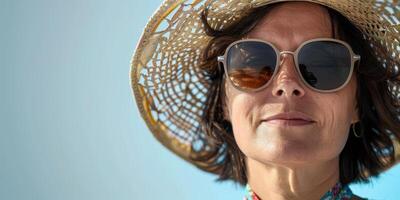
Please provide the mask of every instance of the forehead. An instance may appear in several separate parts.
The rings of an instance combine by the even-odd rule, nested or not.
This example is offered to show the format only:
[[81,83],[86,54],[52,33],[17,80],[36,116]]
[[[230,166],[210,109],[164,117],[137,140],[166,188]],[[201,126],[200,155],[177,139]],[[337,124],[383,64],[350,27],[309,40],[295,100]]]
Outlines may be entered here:
[[252,31],[248,33],[247,38],[256,38],[272,42],[279,48],[285,48],[285,50],[294,49],[303,42],[310,39],[323,37],[328,38],[332,37],[331,20],[327,8],[314,3],[304,2],[287,2],[279,4],[274,7],[263,17]]

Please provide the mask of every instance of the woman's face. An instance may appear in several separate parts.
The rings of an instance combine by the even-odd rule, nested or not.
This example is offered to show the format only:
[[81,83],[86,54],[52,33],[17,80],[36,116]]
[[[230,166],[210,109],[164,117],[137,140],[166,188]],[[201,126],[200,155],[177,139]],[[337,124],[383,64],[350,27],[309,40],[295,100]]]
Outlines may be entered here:
[[[358,121],[355,96],[356,92],[356,81],[354,73],[349,83],[341,90],[330,93],[320,93],[312,90],[305,86],[295,68],[294,59],[289,53],[281,57],[281,64],[278,72],[269,85],[263,90],[253,93],[248,93],[237,90],[226,80],[227,109],[226,116],[231,122],[235,139],[239,147],[247,157],[263,163],[288,164],[298,164],[333,160],[338,157],[346,142],[351,124]],[[326,9],[316,4],[301,2],[291,2],[279,5],[271,10],[246,37],[259,39],[271,42],[281,51],[294,51],[302,42],[315,38],[331,38],[332,34],[330,18]],[[264,121],[269,117],[284,112],[300,112],[312,119],[312,123],[303,124],[293,120],[278,120]]]

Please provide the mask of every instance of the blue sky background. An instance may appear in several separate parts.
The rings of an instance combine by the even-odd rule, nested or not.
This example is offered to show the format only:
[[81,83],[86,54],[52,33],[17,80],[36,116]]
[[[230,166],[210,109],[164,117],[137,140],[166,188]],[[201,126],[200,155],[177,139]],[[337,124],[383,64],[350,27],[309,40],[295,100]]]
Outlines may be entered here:
[[[243,188],[236,187],[231,183],[215,183],[216,177],[201,171],[180,159],[162,146],[151,134],[140,117],[131,92],[129,76],[131,57],[141,33],[148,19],[162,1],[156,0],[148,1],[126,0],[38,0],[34,1],[22,0],[0,0],[0,20],[1,24],[0,39],[1,84],[0,125],[0,199],[15,200],[94,200],[169,199],[242,199]],[[396,195],[400,177],[400,167],[396,166],[369,185],[351,185],[352,190],[359,195],[375,199],[399,199]]]

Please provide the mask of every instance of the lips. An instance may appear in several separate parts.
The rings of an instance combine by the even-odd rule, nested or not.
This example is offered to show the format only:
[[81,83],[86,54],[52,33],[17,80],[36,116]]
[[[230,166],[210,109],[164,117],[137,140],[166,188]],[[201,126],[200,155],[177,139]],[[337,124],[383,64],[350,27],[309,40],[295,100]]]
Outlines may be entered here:
[[312,119],[312,118],[305,114],[301,112],[296,112],[292,111],[290,112],[285,112],[273,115],[261,120],[261,122],[265,122],[270,124],[279,125],[293,126],[306,125],[311,124],[316,122]]

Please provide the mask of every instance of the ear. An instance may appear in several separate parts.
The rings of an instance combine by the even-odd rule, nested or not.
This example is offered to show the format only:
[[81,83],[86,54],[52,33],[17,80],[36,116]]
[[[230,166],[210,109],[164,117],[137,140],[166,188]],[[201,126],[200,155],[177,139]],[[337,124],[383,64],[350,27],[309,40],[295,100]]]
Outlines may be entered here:
[[353,111],[352,118],[351,124],[352,122],[352,124],[356,123],[360,121],[359,116],[358,107],[356,107]]
[[228,103],[229,99],[228,101],[227,97],[225,92],[222,104],[223,117],[225,121],[226,120],[230,122],[231,121],[230,118],[230,114],[228,106],[229,102]]
[[230,122],[231,120],[230,119],[229,110],[226,105],[225,103],[223,106],[223,112],[224,120],[226,120]]

